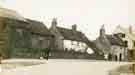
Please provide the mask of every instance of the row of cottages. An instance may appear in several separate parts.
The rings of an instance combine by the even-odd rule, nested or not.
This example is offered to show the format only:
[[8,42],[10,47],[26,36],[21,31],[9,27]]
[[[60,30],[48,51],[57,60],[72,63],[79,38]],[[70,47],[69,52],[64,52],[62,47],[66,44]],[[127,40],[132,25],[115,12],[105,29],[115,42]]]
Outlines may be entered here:
[[94,42],[96,46],[100,51],[99,52],[100,54],[104,54],[104,58],[107,60],[114,60],[119,61],[117,60],[122,61],[127,61],[127,42],[122,40],[121,37],[124,37],[124,34],[115,34],[109,35],[105,33],[105,31],[104,24],[101,28],[99,33],[101,34],[99,36]]
[[39,22],[37,21],[24,18],[14,11],[8,9],[2,8],[0,8],[0,13],[4,15],[0,15],[0,54],[2,54],[4,58],[19,57],[35,57],[33,58],[40,57],[38,56],[45,54],[43,53],[46,49],[51,48],[52,48],[50,44],[52,44],[51,40],[53,37],[53,35],[51,33],[45,26],[42,22]]
[[129,26],[129,28],[124,28],[119,25],[118,25],[114,31],[114,34],[124,34],[124,37],[122,37],[123,40],[127,42],[128,50],[128,60],[130,61],[134,61],[135,59],[135,31],[134,31],[132,26]]
[[51,26],[50,30],[54,36],[55,37],[54,40],[55,38],[54,44],[55,50],[60,50],[60,51],[64,50],[65,51],[69,51],[74,50],[76,52],[83,52],[81,53],[87,52],[88,48],[89,50],[90,48],[88,45],[89,40],[88,39],[83,33],[77,30],[77,25],[76,24],[72,25],[72,29],[63,28],[58,26],[57,24],[57,20],[55,17],[52,22],[52,26]]
[[[41,56],[45,56],[48,54],[49,50],[51,50],[50,52],[51,56],[53,56],[53,52],[55,52],[59,54],[57,54],[60,58],[68,56],[70,57],[70,54],[75,53],[77,53],[77,59],[79,57],[90,57],[90,55],[86,52],[94,52],[95,55],[92,57],[96,59],[99,54],[98,55],[98,50],[94,44],[90,41],[88,39],[83,33],[77,30],[77,25],[73,25],[72,28],[73,29],[68,29],[60,27],[57,26],[57,20],[54,18],[52,22],[52,26],[51,26],[50,30],[41,22],[33,20],[28,19],[21,16],[16,12],[15,11],[3,8],[0,8],[0,48],[0,55],[1,53],[4,58],[20,57],[25,58],[31,57],[29,58],[38,58]],[[82,54],[82,53],[86,55],[81,55],[79,56],[78,54]],[[73,55],[75,54],[71,55],[71,58],[75,56]],[[64,56],[60,56],[60,54],[63,54]],[[99,58],[103,58],[101,57],[99,56]],[[61,52],[63,52],[64,53],[59,53]],[[54,57],[56,57],[55,54]],[[64,54],[68,53],[65,55]],[[2,14],[4,15],[1,15]]]

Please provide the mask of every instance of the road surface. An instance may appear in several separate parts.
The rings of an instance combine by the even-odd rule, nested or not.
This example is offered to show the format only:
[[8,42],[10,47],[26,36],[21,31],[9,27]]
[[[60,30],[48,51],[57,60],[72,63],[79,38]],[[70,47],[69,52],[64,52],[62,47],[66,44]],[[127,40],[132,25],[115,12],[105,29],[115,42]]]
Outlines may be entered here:
[[65,59],[67,60],[61,59],[51,59],[47,61],[44,61],[47,63],[36,65],[31,66],[19,67],[14,69],[4,70],[1,72],[0,71],[0,75],[10,75],[8,74],[13,75],[108,75],[108,71],[110,71],[110,70],[115,68],[121,65],[131,64],[132,63],[124,62],[108,62],[104,61],[88,60],[71,60]]

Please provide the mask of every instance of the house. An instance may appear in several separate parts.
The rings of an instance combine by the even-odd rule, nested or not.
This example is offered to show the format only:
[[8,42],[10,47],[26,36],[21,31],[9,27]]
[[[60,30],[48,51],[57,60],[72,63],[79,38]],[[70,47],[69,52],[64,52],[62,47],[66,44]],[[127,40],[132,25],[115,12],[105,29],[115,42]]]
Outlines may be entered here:
[[51,52],[51,55],[53,55],[49,58],[60,58],[64,59],[62,58],[67,59],[88,59],[101,60],[103,59],[103,55],[101,55],[97,52],[100,50],[98,50],[93,42],[93,41],[88,40],[88,39],[85,35],[85,34],[77,30],[77,26],[76,24],[72,25],[72,29],[64,28],[58,26],[57,20],[55,17],[52,21],[52,26],[50,28],[51,33],[54,35],[54,48]]
[[33,20],[27,19],[27,21],[29,24],[30,25],[29,28],[30,29],[29,32],[31,32],[31,43],[32,41],[31,46],[33,48],[38,48],[42,49],[47,48],[53,48],[53,45],[49,45],[52,44],[53,38],[53,36],[49,30],[50,29],[46,29],[48,28],[41,22]]
[[106,35],[108,40],[109,40],[109,41],[111,45],[110,53],[112,56],[112,60],[126,61],[128,60],[127,56],[128,58],[127,49],[127,42],[122,40],[121,37],[118,36],[118,34],[114,34],[112,35]]
[[77,30],[77,25],[76,24],[72,25],[72,29],[70,29],[59,27],[57,25],[57,20],[55,17],[52,22],[52,26],[51,26],[50,30],[55,37],[55,40],[54,45],[56,50],[62,50],[69,51],[74,50],[76,52],[83,52],[81,53],[86,52],[87,49],[89,48],[87,44],[89,40],[88,39],[83,33]]
[[121,60],[125,61],[127,58],[127,49],[125,41],[124,42],[118,34],[114,34],[110,35],[106,34],[105,31],[104,25],[103,25],[100,30],[100,34],[98,38],[94,41],[96,46],[100,51],[99,50],[100,54],[104,54],[106,60],[107,59],[112,60],[116,60],[123,61]]
[[23,58],[24,57],[33,57],[33,58],[41,56],[39,55],[43,55],[42,52],[42,51],[46,49],[50,49],[52,47],[50,47],[52,43],[51,40],[53,37],[53,36],[49,30],[47,29],[43,23],[38,21],[27,19],[23,17],[16,12],[5,8],[1,8],[0,11],[0,13],[4,15],[1,15],[0,16],[0,52],[3,56],[4,58],[19,57]]
[[118,33],[123,33],[124,35],[123,40],[126,41],[127,41],[128,51],[128,53],[129,57],[128,55],[129,61],[135,60],[135,31],[134,31],[132,26],[129,26],[129,28],[124,28],[119,25],[118,25],[114,31],[113,33],[115,34]]

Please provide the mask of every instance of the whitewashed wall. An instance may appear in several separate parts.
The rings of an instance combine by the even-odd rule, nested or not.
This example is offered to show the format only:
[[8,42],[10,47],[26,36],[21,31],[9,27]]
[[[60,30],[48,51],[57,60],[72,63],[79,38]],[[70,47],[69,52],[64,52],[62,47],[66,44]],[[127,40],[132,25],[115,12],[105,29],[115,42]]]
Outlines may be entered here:
[[120,46],[115,45],[111,46],[111,54],[116,55],[117,55],[119,61],[120,58],[119,55],[122,54],[122,60],[124,60],[126,58],[127,54],[126,55],[127,49],[127,48]]
[[85,43],[76,41],[67,40],[63,40],[64,48],[64,49],[71,50],[72,49],[76,51],[85,52],[88,47]]

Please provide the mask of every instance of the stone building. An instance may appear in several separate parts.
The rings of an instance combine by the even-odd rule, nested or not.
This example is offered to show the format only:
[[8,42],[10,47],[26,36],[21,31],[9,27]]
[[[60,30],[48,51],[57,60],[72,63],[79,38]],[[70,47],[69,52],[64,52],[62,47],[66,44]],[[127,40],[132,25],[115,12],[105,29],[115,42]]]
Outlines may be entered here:
[[42,54],[41,51],[42,49],[42,51],[46,49],[50,49],[51,40],[53,37],[53,36],[50,32],[45,26],[42,22],[37,21],[24,18],[17,13],[17,12],[7,9],[1,8],[0,11],[1,14],[4,14],[2,15],[0,15],[0,52],[3,56],[4,58],[15,57],[38,57]]
[[100,30],[100,36],[94,41],[96,46],[100,51],[99,50],[100,54],[104,54],[105,58],[106,59],[113,60],[126,61],[127,59],[127,49],[126,42],[122,40],[122,39],[119,34],[115,34],[109,35],[105,33],[105,30],[104,25],[103,25]]
[[134,61],[135,59],[135,31],[134,31],[132,26],[129,26],[129,28],[124,28],[119,25],[118,25],[114,31],[114,35],[115,34],[121,33],[125,35],[124,36],[122,39],[125,41],[127,41],[128,50],[128,54],[129,56],[128,57],[129,61]]
[[112,60],[116,60],[117,62],[117,60],[122,61],[127,61],[128,60],[127,56],[128,58],[127,50],[128,52],[127,47],[127,42],[122,40],[120,36],[118,35],[120,34],[114,34],[112,35],[106,35],[108,40],[109,40],[109,41],[111,45],[110,53],[112,56]]

